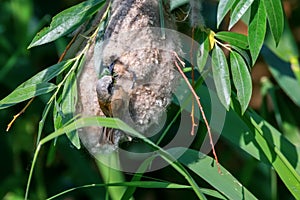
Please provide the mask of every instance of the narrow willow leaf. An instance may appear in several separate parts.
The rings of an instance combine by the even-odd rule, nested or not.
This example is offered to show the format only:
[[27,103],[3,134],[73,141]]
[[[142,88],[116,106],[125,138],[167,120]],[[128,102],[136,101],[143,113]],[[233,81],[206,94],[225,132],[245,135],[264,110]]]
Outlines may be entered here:
[[[300,180],[299,176],[300,172],[300,163],[299,161],[300,149],[285,138],[282,133],[281,133],[270,124],[252,110],[248,108],[242,117],[239,112],[233,109],[239,107],[239,103],[234,97],[232,100],[232,108],[226,114],[224,125],[222,129],[222,136],[231,143],[241,150],[243,150],[254,158],[262,162],[268,166],[272,166],[280,176],[280,177],[289,188],[293,190],[294,195],[299,198],[300,187],[299,186]],[[201,86],[197,91],[201,94],[202,103],[204,108],[210,108],[217,105],[213,104],[209,101],[205,101],[205,99],[210,99],[217,95],[213,91],[209,92],[205,86]],[[211,125],[211,129],[216,130],[220,122]],[[208,109],[206,113],[210,117],[210,110]]]
[[33,97],[48,93],[52,91],[58,87],[54,84],[50,83],[40,83],[38,84],[26,85],[23,87],[19,87],[6,97],[0,101],[0,109],[3,109],[11,106],[21,102],[32,98]]
[[264,4],[264,5],[268,20],[271,31],[272,34],[276,44],[277,46],[278,44],[284,28],[284,17],[283,10],[281,2],[281,0],[262,0]]
[[253,2],[255,0],[240,0],[237,5],[234,9],[231,15],[230,23],[229,25],[229,29],[231,29],[242,17],[246,12]]
[[41,136],[43,129],[46,118],[49,112],[51,107],[52,107],[52,102],[48,102],[45,107],[43,111],[41,120],[39,121],[38,132],[37,136],[37,140],[36,144],[38,144],[40,142]]
[[69,61],[64,61],[49,67],[38,73],[31,78],[26,81],[19,86],[17,87],[23,87],[26,85],[38,84],[40,83],[47,82],[55,77],[60,74],[74,62],[71,60],[67,60]]
[[170,10],[172,11],[177,8],[178,8],[183,5],[186,4],[190,3],[189,2],[189,0],[170,0]]
[[52,20],[50,26],[45,28],[38,33],[37,34],[34,38],[31,43],[28,47],[29,48],[47,43],[55,40],[69,33],[74,30],[85,21],[91,17],[100,7],[104,5],[105,0],[89,0],[69,8],[56,15]]
[[55,131],[59,129],[63,126],[62,119],[64,116],[61,110],[60,103],[62,98],[61,94],[58,99],[53,100],[52,103],[54,104],[53,109],[53,117],[54,129]]
[[231,89],[230,82],[230,78],[228,66],[226,58],[222,49],[217,45],[216,45],[212,53],[212,57],[213,65],[212,63],[213,78],[215,83],[218,96],[221,102],[227,110],[229,109],[230,101]]
[[[62,107],[61,105],[62,112],[64,116],[62,119],[62,123],[66,123],[72,119],[74,117],[76,109],[77,97],[77,89],[76,76],[74,72],[68,76],[68,77],[65,83],[64,88],[62,94]],[[67,132],[66,134],[69,139],[72,143],[77,149],[80,149],[80,142],[79,138],[78,133],[77,131],[73,131],[71,132]]]
[[[281,36],[279,44],[276,46],[272,37],[271,37],[269,33],[266,38],[265,43],[272,51],[277,56],[281,59],[291,64],[292,65],[283,71],[287,71],[286,72],[285,74],[289,74],[292,69],[292,72],[296,78],[298,82],[299,85],[300,83],[300,67],[298,59],[299,55],[299,52],[297,44],[289,26],[286,22],[284,28],[284,29],[282,36]],[[294,91],[290,90],[292,91],[287,91],[285,92],[290,93],[296,95]],[[296,101],[300,101],[299,97]],[[269,59],[267,56],[265,59]],[[286,85],[281,86],[284,88],[285,86]],[[290,71],[289,68],[291,68],[291,69]],[[282,77],[277,77],[280,78]]]
[[77,129],[84,127],[95,126],[105,126],[111,128],[119,129],[125,132],[141,139],[156,150],[157,150],[159,155],[166,161],[180,174],[185,178],[192,188],[193,190],[200,199],[206,199],[202,191],[193,178],[185,168],[170,154],[166,151],[155,144],[150,140],[142,134],[139,133],[122,121],[118,119],[111,118],[95,117],[88,117],[86,118],[81,118],[50,134],[41,140],[35,152],[33,160],[29,174],[25,195],[25,199],[27,199],[29,191],[31,179],[32,177],[33,171],[41,146],[59,136],[60,136],[66,132],[70,132]]
[[265,135],[268,130],[265,126],[265,124],[260,122],[256,117],[252,116],[248,116],[245,120],[248,124],[251,123],[255,128],[255,136],[258,146],[267,158],[272,165],[279,176],[291,193],[294,195],[295,199],[299,199],[300,197],[300,177],[298,173],[296,172],[294,168],[281,151],[279,146],[274,146],[272,139],[273,138],[267,137]]
[[217,27],[219,27],[221,23],[225,16],[228,12],[233,6],[236,1],[237,0],[220,0],[218,5],[217,18]]
[[202,32],[200,32],[198,38],[196,38],[198,43],[200,43],[200,47],[198,51],[197,52],[197,66],[200,73],[202,72],[207,62],[208,57],[210,49],[210,45],[208,37],[206,33]]
[[[300,89],[299,82],[296,77],[295,77],[291,68],[291,64],[280,59],[269,49],[267,48],[263,48],[262,52],[261,52],[264,58],[264,59],[267,63],[270,71],[275,79],[283,90],[290,98],[296,105],[300,106]],[[291,52],[287,53],[287,55]]]
[[[282,95],[274,94],[274,96],[276,95],[276,100],[278,113],[276,114],[279,116],[277,122],[282,129],[282,131],[285,137],[290,141],[297,146],[300,146],[300,131],[298,127],[298,113],[300,112],[300,108],[295,109],[294,104],[291,104],[289,100],[288,102],[285,97]],[[272,92],[275,93],[275,92],[276,91]],[[281,119],[282,121],[279,120]]]
[[251,58],[250,57],[247,51],[235,46],[232,46],[232,49],[240,54],[246,62],[247,66],[249,69],[250,70],[251,70],[252,64]]
[[[191,186],[173,183],[160,181],[132,181],[128,182],[123,181],[123,182],[108,183],[98,184],[93,184],[80,186],[76,187],[66,190],[47,199],[48,200],[56,199],[61,196],[74,191],[81,189],[93,188],[98,187],[108,187],[117,186],[121,187],[124,186],[128,188],[136,187],[143,188],[151,188],[172,189],[191,189]],[[210,189],[202,188],[201,189],[205,195],[206,194],[219,199],[225,199],[223,195],[222,195],[218,192]],[[129,200],[131,196],[127,198]]]
[[298,48],[297,43],[291,29],[287,23],[285,23],[284,30],[279,43],[276,47],[276,45],[271,35],[269,34],[267,34],[265,41],[266,46],[271,49],[272,52],[278,57],[283,60],[287,62],[291,62],[294,58],[298,58],[299,56],[299,52]]
[[251,12],[252,17],[248,30],[248,35],[249,47],[253,63],[255,63],[258,56],[263,45],[266,32],[266,14],[262,0],[261,0],[257,2],[255,1],[253,5],[252,14]]
[[247,36],[245,36],[245,35],[233,32],[222,31],[217,33],[216,33],[215,37],[226,42],[230,43],[232,45],[239,47],[243,49],[247,49],[248,47],[248,43]]
[[229,199],[243,199],[247,200],[254,199],[258,199],[249,191],[231,174],[226,169],[221,166],[222,175],[218,173],[216,164],[211,164],[215,162],[214,159],[197,151],[190,149],[186,149],[181,147],[173,148],[170,153],[173,155],[180,152],[180,153],[184,152],[182,156],[179,158],[179,162],[180,162],[186,166],[200,177],[202,178]]
[[[300,148],[294,145],[285,138],[281,133],[265,120],[254,111],[248,108],[242,117],[239,110],[239,112],[233,109],[239,107],[239,103],[236,98],[232,98],[232,108],[226,114],[224,125],[222,129],[222,136],[227,140],[238,148],[244,151],[254,158],[260,161],[269,166],[271,166],[274,164],[269,162],[262,151],[257,145],[255,131],[251,123],[246,123],[245,119],[249,116],[253,118],[257,121],[257,124],[263,124],[262,131],[266,133],[265,138],[269,140],[270,148],[274,146],[278,147],[280,151],[287,159],[289,163],[293,166],[292,173],[296,173],[300,174],[300,161],[299,163]],[[211,99],[217,99],[217,94],[213,91],[209,91],[206,86],[201,85],[197,90],[197,91],[201,96],[202,101],[201,101],[203,108],[208,108],[219,106],[215,103],[211,103]],[[217,130],[220,123],[220,121],[215,124],[211,124],[211,130]],[[209,108],[205,112],[207,116],[211,116],[211,112]],[[235,122],[233,127],[233,122]],[[284,177],[287,179],[289,177]]]
[[[15,104],[33,97],[32,95],[36,96],[50,92],[51,91],[43,90],[42,88],[47,86],[48,85],[52,92],[54,86],[49,83],[45,83],[47,82],[56,76],[60,74],[72,64],[73,62],[72,60],[68,60],[54,65],[38,73],[20,85],[10,94],[7,97],[0,101],[0,109],[2,109],[15,105]],[[39,85],[36,89],[40,89],[39,93],[34,94],[28,93],[24,93],[22,92],[27,92],[30,90],[34,90],[35,85]],[[15,96],[20,94],[20,97]]]
[[243,58],[237,53],[233,51],[230,54],[230,60],[232,75],[233,82],[237,91],[237,98],[241,106],[242,114],[244,113],[247,108],[251,98],[252,90],[252,85],[250,72],[249,72],[246,64]]

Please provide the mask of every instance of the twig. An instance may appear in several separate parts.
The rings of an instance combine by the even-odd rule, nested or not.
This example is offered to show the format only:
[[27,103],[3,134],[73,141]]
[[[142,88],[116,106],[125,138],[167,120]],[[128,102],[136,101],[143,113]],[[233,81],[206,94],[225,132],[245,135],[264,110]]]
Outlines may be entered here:
[[[193,90],[194,88],[194,67],[193,56],[194,40],[194,26],[192,29],[192,42],[190,52],[190,58],[191,66],[192,70],[191,71],[192,84]],[[192,103],[191,114],[192,128],[191,133],[192,137],[194,134],[194,130],[197,125],[195,122],[195,116],[194,118],[195,108],[195,100],[193,96],[192,99]]]
[[224,48],[231,52],[232,50],[231,51],[230,45],[224,44],[219,41],[216,39],[215,38],[215,42]]
[[7,126],[6,132],[7,130],[7,133],[10,129],[15,120],[22,114],[24,113],[27,108],[32,102],[34,99],[34,97],[30,99],[30,100],[26,105],[18,114],[14,115],[13,119],[11,121]]
[[[200,97],[198,96],[187,78],[183,72],[181,68],[178,64],[177,61],[174,61],[174,62],[180,73],[184,79],[187,84],[189,88],[196,100],[202,116],[206,126],[208,133],[213,154],[216,161],[217,166],[218,170],[219,173],[222,174],[220,167],[220,164],[219,164],[217,155],[214,147],[211,130],[209,124],[207,120],[202,106],[200,101]],[[184,63],[183,62],[178,56],[176,52],[174,52],[174,54],[177,59],[180,63]]]
[[[8,132],[13,124],[20,115],[24,113],[29,106],[33,101],[35,98],[36,97],[32,97],[28,102],[26,105],[18,114],[14,115],[13,119],[10,122],[7,126],[6,132]],[[78,35],[78,32],[72,39],[70,43],[69,43],[60,57],[58,61],[58,63],[62,61],[65,56],[67,52],[70,48],[71,46],[74,42]]]
[[79,32],[77,33],[76,34],[68,44],[65,49],[61,56],[60,57],[58,61],[59,64],[64,58],[68,50],[70,49],[71,45],[72,45],[79,34]]

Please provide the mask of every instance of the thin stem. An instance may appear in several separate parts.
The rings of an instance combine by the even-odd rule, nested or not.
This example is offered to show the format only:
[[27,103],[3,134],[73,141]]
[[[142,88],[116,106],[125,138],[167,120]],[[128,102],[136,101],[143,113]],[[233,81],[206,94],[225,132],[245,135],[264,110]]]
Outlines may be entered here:
[[[184,79],[190,89],[190,90],[194,96],[197,102],[199,108],[207,129],[213,154],[216,161],[217,166],[218,168],[218,172],[221,174],[220,164],[219,164],[217,155],[215,150],[210,127],[205,115],[203,108],[200,101],[200,97],[198,96],[187,78],[181,69],[182,68],[178,65],[177,61],[174,61],[175,65]],[[182,63],[181,59],[178,56],[176,52],[174,52],[175,57],[177,58],[180,63]]]
[[7,127],[6,131],[8,132],[15,121],[20,115],[24,113],[29,106],[33,101],[35,97],[34,97],[32,98],[31,98],[24,108],[17,114],[15,115],[14,116],[10,123],[7,125]]
[[[194,89],[194,61],[193,56],[194,40],[194,26],[192,29],[192,42],[190,51],[190,55],[191,69],[192,67],[191,73],[192,83],[193,91]],[[194,135],[195,127],[198,125],[195,122],[195,116],[194,118],[195,108],[195,101],[194,97],[192,97],[192,101],[191,116],[192,126],[191,135]]]
[[215,42],[224,48],[231,52],[232,51],[230,47],[230,45],[228,45],[224,44],[219,41],[215,39]]
[[37,150],[36,148],[34,156],[30,170],[29,177],[27,183],[25,195],[25,198],[23,199],[27,200],[28,198],[29,190],[31,181],[33,174],[34,166],[36,162],[37,158],[38,155],[41,147],[41,145],[40,143],[37,147]]

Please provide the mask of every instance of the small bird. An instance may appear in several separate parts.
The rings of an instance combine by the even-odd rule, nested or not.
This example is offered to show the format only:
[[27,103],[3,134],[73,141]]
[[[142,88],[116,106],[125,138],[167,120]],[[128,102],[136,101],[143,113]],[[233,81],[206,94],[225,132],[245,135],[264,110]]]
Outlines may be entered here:
[[113,89],[113,85],[114,79],[113,81],[113,76],[109,75],[105,75],[97,81],[96,90],[99,104],[101,109],[105,116],[110,117],[112,117],[111,106],[111,101],[114,88]]

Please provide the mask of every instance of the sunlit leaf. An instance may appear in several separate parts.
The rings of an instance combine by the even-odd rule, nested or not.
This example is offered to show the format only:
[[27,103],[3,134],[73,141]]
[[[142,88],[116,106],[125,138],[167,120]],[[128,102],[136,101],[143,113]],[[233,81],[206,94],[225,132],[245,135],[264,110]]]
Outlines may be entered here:
[[289,26],[287,23],[285,23],[284,30],[277,47],[274,41],[270,35],[267,35],[265,43],[272,51],[274,53],[281,59],[287,62],[291,63],[291,68],[295,76],[299,83],[300,85],[300,66],[298,58],[299,58],[299,53],[297,44]]
[[48,93],[52,91],[57,88],[57,86],[51,83],[41,83],[37,84],[27,85],[23,87],[19,87],[6,97],[0,101],[0,109],[3,109],[11,106],[21,102],[32,98],[33,97]]
[[232,49],[240,54],[246,62],[247,66],[248,66],[249,70],[251,70],[252,64],[251,58],[250,57],[247,51],[238,47],[234,46],[232,46]]
[[[276,114],[282,116],[280,117],[281,121],[277,122],[282,129],[283,135],[290,141],[297,146],[300,146],[300,130],[298,124],[298,113],[300,112],[300,108],[295,108],[295,105],[290,101],[283,97],[285,96],[278,94],[276,95],[277,105],[277,109],[280,112]],[[282,122],[281,123],[281,124],[278,123]]]
[[272,34],[275,41],[276,45],[278,45],[282,33],[284,28],[284,17],[283,10],[281,2],[281,0],[262,0],[264,4],[264,5],[268,20],[271,31]]
[[202,191],[193,178],[185,168],[170,154],[166,151],[155,144],[145,136],[139,133],[122,121],[118,119],[111,118],[95,117],[88,117],[86,118],[81,118],[63,127],[48,135],[40,141],[39,145],[35,152],[29,175],[25,195],[25,199],[27,199],[31,180],[34,168],[41,146],[46,143],[58,137],[67,132],[73,131],[83,127],[96,126],[103,126],[111,128],[119,129],[127,133],[139,138],[155,150],[157,150],[160,156],[166,161],[180,174],[184,177],[193,189],[197,196],[201,199],[206,199]]
[[228,12],[233,6],[236,0],[220,0],[218,5],[217,20],[217,27],[219,27],[221,23],[225,16]]
[[67,34],[72,32],[74,30],[86,20],[90,18],[100,7],[104,5],[105,0],[89,0],[69,8],[56,15],[52,20],[50,26],[45,28],[38,33],[37,34],[34,38],[31,43],[28,47],[29,48],[47,43],[55,40]]
[[222,175],[219,173],[216,165],[214,159],[197,151],[190,149],[186,149],[178,147],[171,150],[171,154],[177,153],[176,151],[185,153],[178,160],[185,165],[191,170],[219,191],[229,199],[258,199],[250,192],[232,175],[226,169],[221,166]]
[[[300,149],[291,143],[275,128],[264,119],[252,110],[248,108],[242,117],[240,111],[236,111],[235,108],[239,108],[239,102],[234,98],[232,98],[232,108],[226,114],[226,118],[222,119],[225,121],[219,121],[215,124],[212,124],[211,129],[213,130],[217,130],[220,123],[225,123],[221,130],[222,134],[221,136],[237,147],[243,150],[256,159],[270,166],[273,165],[268,160],[263,154],[260,149],[257,145],[255,134],[255,130],[252,124],[244,120],[250,117],[254,118],[258,124],[263,124],[262,131],[266,133],[265,138],[269,140],[270,146],[275,146],[279,148],[281,152],[287,159],[293,167],[295,172],[300,174],[300,163],[299,161]],[[218,106],[215,101],[214,103],[209,99],[216,99],[217,94],[212,91],[208,91],[206,86],[202,86],[198,89],[198,93],[201,94],[201,103],[204,108],[210,108]],[[205,113],[209,116],[211,115],[210,110],[211,109],[207,109]],[[233,127],[233,122],[235,122]],[[284,177],[287,179],[289,177]]]
[[249,47],[252,58],[254,64],[259,54],[263,44],[266,32],[266,13],[265,11],[263,2],[261,0],[257,2],[255,1],[252,7],[252,14],[251,12],[252,17],[248,30],[248,37]]
[[233,51],[230,54],[230,60],[232,75],[233,82],[237,91],[237,97],[239,102],[241,106],[242,114],[244,113],[247,108],[251,98],[252,90],[252,85],[250,72],[249,72],[246,64],[242,57],[237,53]]
[[226,58],[222,49],[217,45],[216,45],[214,49],[212,54],[212,58],[213,64],[212,63],[213,78],[215,83],[218,96],[220,100],[224,106],[227,110],[229,109],[230,101],[231,89],[230,82],[230,78],[228,66]]
[[292,62],[290,61],[294,58],[296,58],[299,56],[299,52],[297,44],[294,37],[288,24],[285,24],[283,33],[282,34],[279,44],[276,46],[276,45],[270,34],[267,34],[265,42],[266,46],[271,49],[273,53],[281,59],[287,62]]
[[280,59],[269,49],[267,48],[263,48],[262,54],[269,67],[269,69],[275,79],[283,90],[290,98],[296,105],[300,106],[300,86],[299,82],[294,75],[292,70],[291,69],[291,64]]
[[246,12],[253,2],[255,0],[240,0],[234,9],[231,14],[230,24],[229,25],[229,29],[231,29],[242,17]]
[[263,122],[257,116],[247,113],[244,120],[247,124],[251,123],[251,125],[255,127],[254,133],[255,135],[255,140],[258,146],[267,158],[272,165],[279,176],[286,186],[296,199],[300,199],[300,177],[299,175],[286,157],[281,151],[281,146],[275,146],[271,136],[266,136],[268,129],[266,126],[267,124]]
[[246,49],[248,47],[248,43],[247,36],[245,36],[245,35],[233,32],[221,31],[216,33],[215,37],[226,42],[230,43],[232,45],[239,47],[243,49]]
[[67,60],[69,61],[64,61],[49,67],[38,73],[31,78],[26,81],[19,86],[17,87],[23,87],[26,85],[36,84],[44,82],[47,82],[55,77],[60,74],[74,62],[71,60]]
[[[300,170],[300,165],[299,161],[300,149],[291,143],[277,130],[261,117],[252,110],[247,110],[242,117],[234,108],[238,106],[238,102],[233,99],[233,110],[230,109],[226,114],[226,118],[222,132],[222,136],[238,147],[251,155],[255,158],[269,165],[274,167],[279,176],[296,198],[297,200],[300,196],[300,180],[299,176]],[[205,92],[201,90],[202,99],[204,98]],[[212,105],[202,105],[208,107]],[[233,127],[232,122],[235,122]],[[209,95],[207,98],[211,98]]]
[[17,103],[24,101],[33,97],[36,96],[47,93],[53,90],[56,86],[53,84],[47,83],[47,82],[63,72],[66,68],[68,68],[73,61],[69,60],[70,61],[65,61],[54,65],[38,73],[31,78],[26,81],[19,86],[10,94],[2,100],[0,102],[0,109],[3,109],[14,105]]

